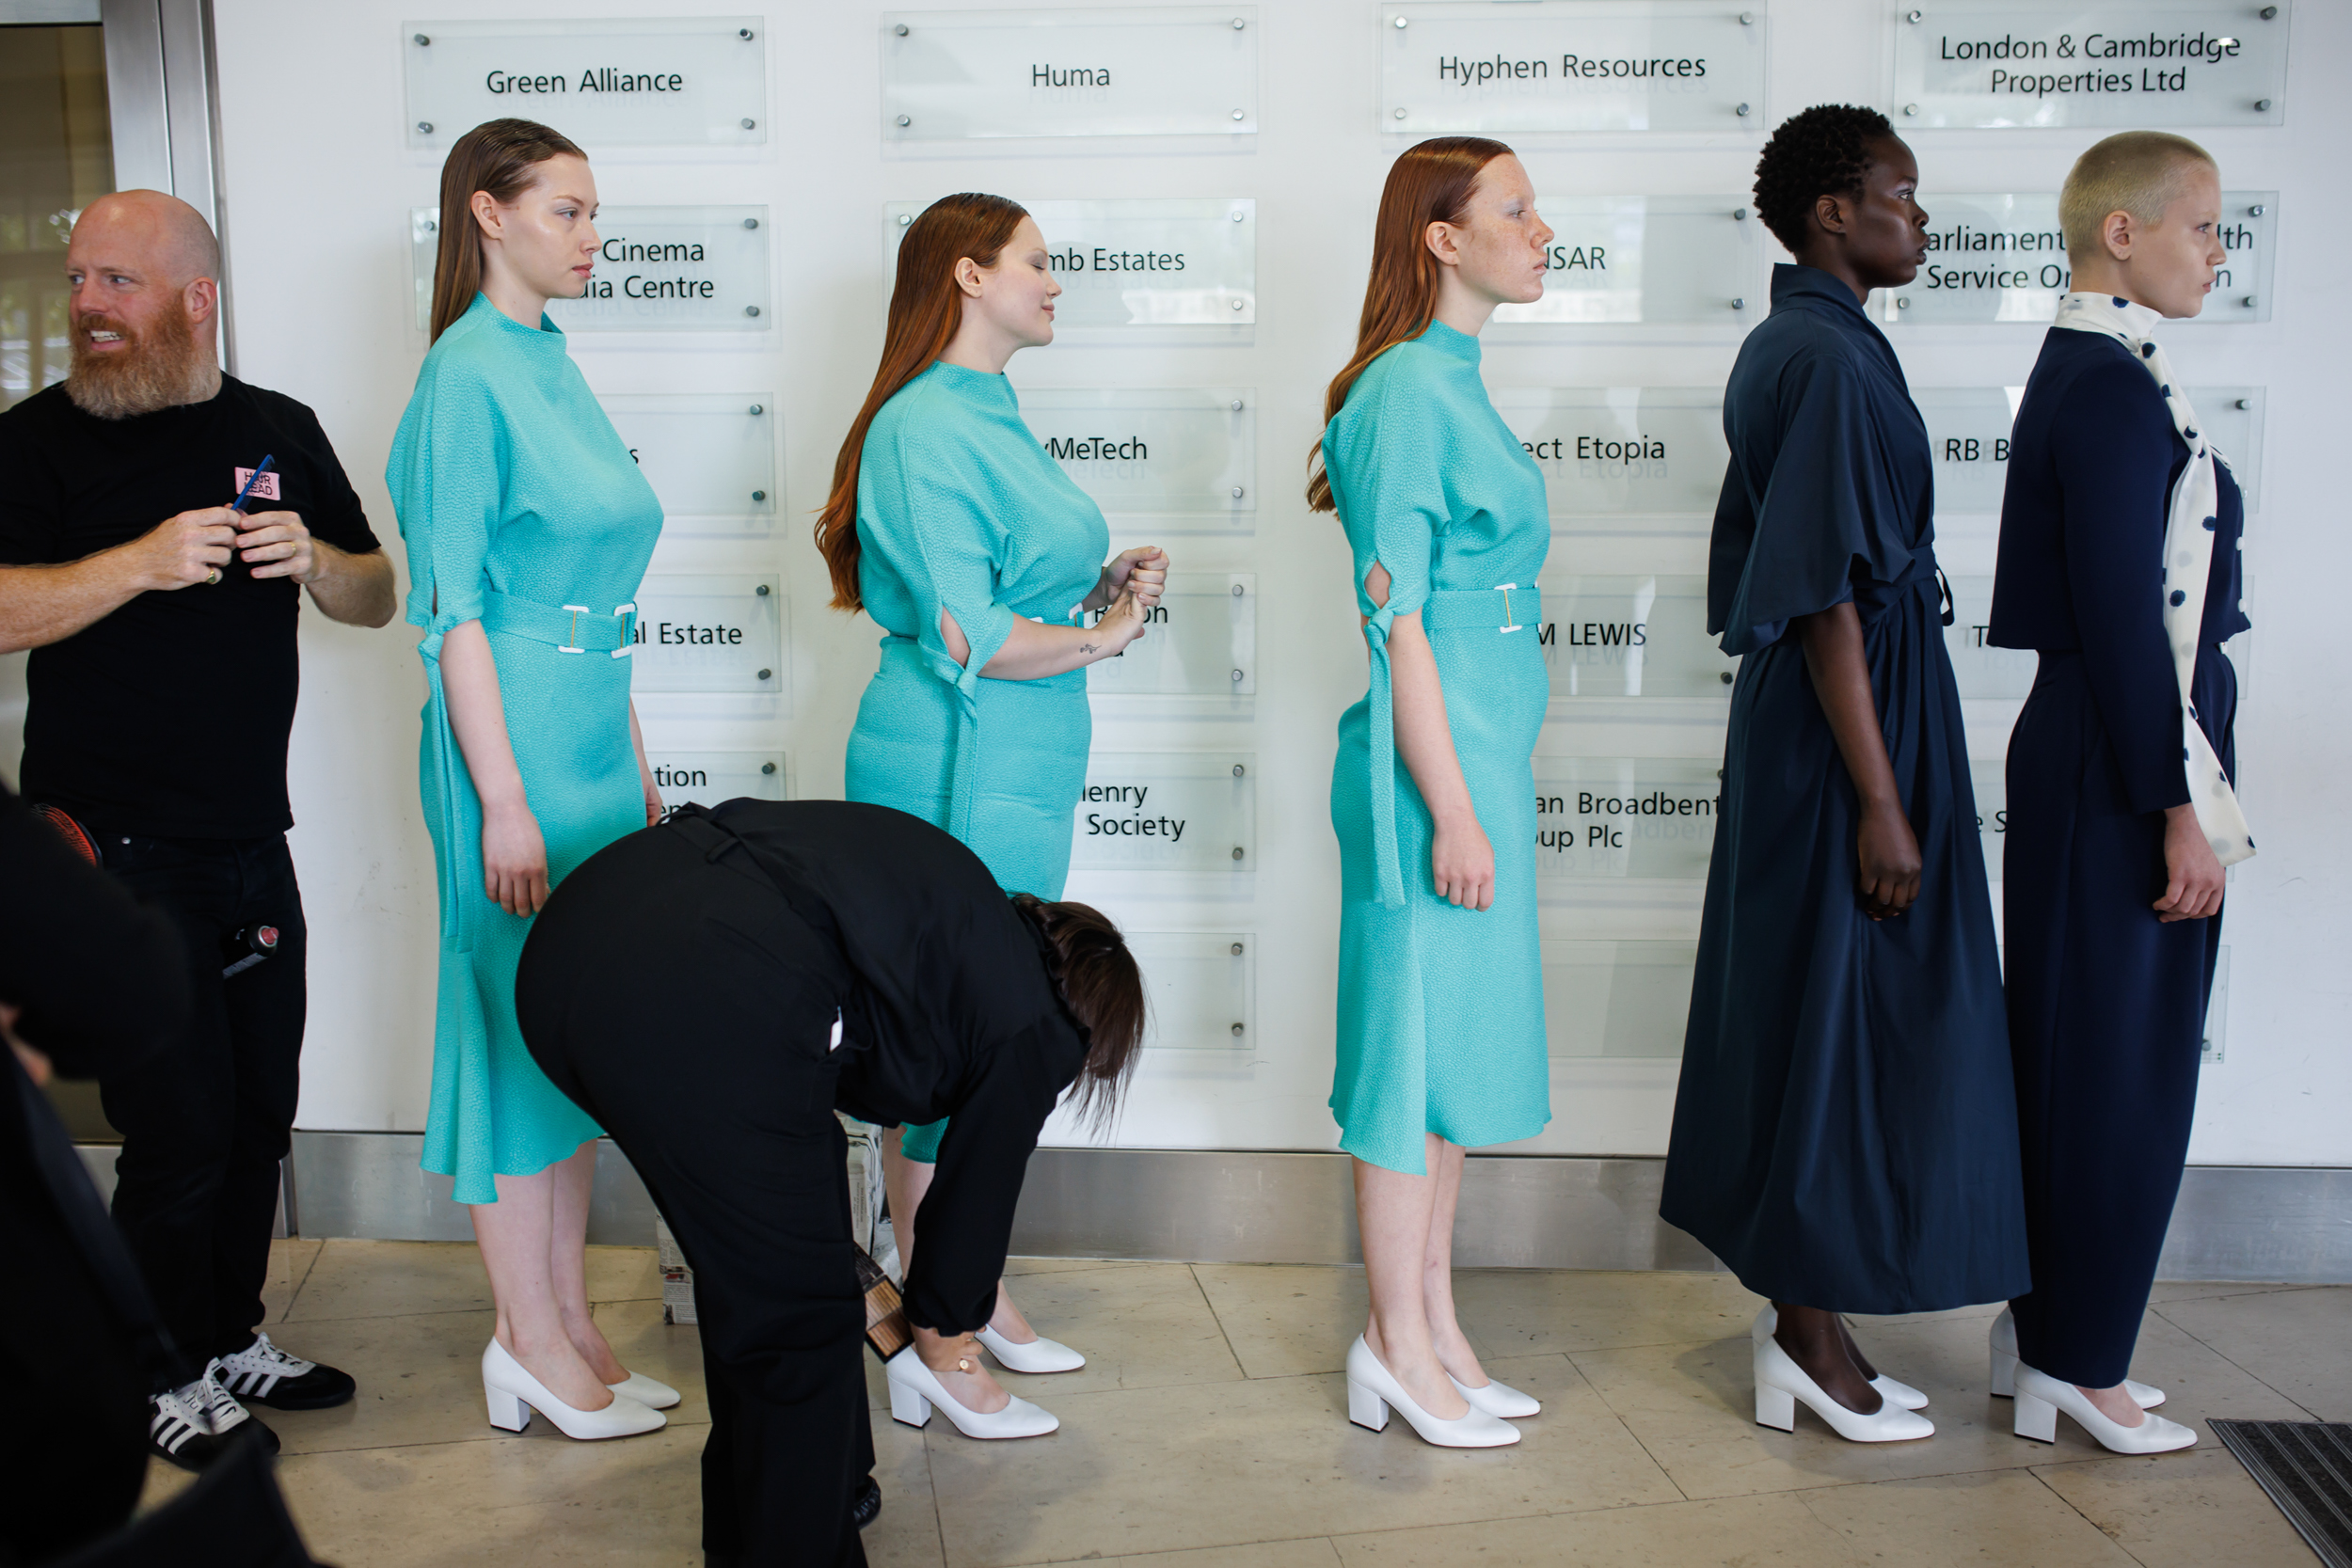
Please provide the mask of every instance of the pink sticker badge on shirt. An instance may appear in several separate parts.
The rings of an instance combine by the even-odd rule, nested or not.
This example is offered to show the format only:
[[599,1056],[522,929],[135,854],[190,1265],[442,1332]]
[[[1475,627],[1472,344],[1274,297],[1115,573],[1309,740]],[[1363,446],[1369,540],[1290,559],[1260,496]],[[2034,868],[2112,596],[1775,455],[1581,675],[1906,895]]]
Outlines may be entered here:
[[[253,486],[247,500],[258,499],[278,500],[282,499],[280,488],[280,475],[276,469],[262,474]],[[234,471],[234,492],[244,492],[246,485],[254,480],[255,469],[238,467]]]

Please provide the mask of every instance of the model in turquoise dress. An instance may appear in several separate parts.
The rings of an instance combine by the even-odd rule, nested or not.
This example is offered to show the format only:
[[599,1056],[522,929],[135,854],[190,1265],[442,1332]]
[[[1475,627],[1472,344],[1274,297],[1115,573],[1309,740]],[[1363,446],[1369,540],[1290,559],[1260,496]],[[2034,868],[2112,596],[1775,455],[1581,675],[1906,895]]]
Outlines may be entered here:
[[[987,678],[979,673],[1004,645],[1016,616],[1059,626],[1083,625],[1082,605],[1101,583],[1110,536],[1101,510],[1046,452],[1024,421],[1009,380],[939,360],[908,382],[878,411],[863,444],[857,489],[861,594],[866,610],[887,634],[847,747],[845,793],[850,800],[893,806],[945,828],[978,854],[1004,889],[1058,901],[1068,874],[1074,810],[1083,790],[1091,733],[1085,668],[1027,681]],[[945,1122],[906,1128],[900,1152],[920,1164],[934,1161]],[[944,608],[969,642],[961,663],[950,656],[939,626]]]
[[[1549,696],[1535,582],[1549,546],[1549,516],[1541,471],[1492,406],[1479,374],[1479,340],[1438,322],[1378,356],[1355,382],[1322,439],[1323,463],[1349,544],[1371,661],[1370,690],[1341,718],[1330,809],[1343,857],[1336,1071],[1330,1103],[1349,1154],[1390,1170],[1422,1176],[1427,1133],[1466,1148],[1533,1137],[1550,1118],[1536,909],[1534,791],[1531,760]],[[1388,638],[1395,618],[1418,610],[1436,658],[1454,751],[1496,864],[1492,906],[1482,911],[1455,906],[1435,893],[1431,873],[1434,819],[1396,748]],[[1387,604],[1375,606],[1364,584],[1375,562],[1391,575]]]
[[507,912],[485,895],[480,800],[451,726],[439,659],[444,635],[465,622],[480,620],[493,654],[508,737],[546,847],[550,887],[601,847],[646,824],[645,796],[631,736],[629,700],[635,599],[662,523],[660,505],[567,352],[564,335],[543,316],[537,330],[519,324],[480,295],[429,351],[391,449],[386,476],[409,557],[407,619],[426,631],[420,647],[429,685],[420,760],[420,792],[437,863],[440,941],[433,1081],[421,1165],[456,1178],[453,1198],[467,1205],[497,1202],[496,1175],[532,1175],[570,1155],[601,1129],[548,1082],[528,1053],[516,1021],[513,983],[531,919]]

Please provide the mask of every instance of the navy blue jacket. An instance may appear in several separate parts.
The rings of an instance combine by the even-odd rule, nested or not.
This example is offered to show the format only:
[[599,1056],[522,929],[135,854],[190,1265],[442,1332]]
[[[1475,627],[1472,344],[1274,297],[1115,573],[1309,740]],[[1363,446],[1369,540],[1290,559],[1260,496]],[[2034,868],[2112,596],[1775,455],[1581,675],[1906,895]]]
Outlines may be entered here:
[[[2163,544],[2170,489],[2190,458],[2153,378],[2120,341],[2104,334],[2055,328],[2048,332],[2015,420],[2005,492],[1989,641],[2001,647],[2081,653],[2090,693],[2136,810],[2152,813],[2187,802],[2178,683],[2162,620]],[[2216,465],[2220,507],[2201,633],[2203,643],[2217,645],[2250,626],[2241,608],[2243,498],[2225,462]]]

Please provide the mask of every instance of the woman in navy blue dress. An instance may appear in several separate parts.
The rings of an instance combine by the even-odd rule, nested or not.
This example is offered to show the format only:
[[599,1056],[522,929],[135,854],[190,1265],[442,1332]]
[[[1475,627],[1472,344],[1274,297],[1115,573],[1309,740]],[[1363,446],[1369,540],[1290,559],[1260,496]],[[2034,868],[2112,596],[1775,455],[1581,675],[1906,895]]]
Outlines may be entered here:
[[1713,526],[1708,626],[1743,662],[1732,699],[1723,794],[1661,1211],[1770,1300],[1754,1329],[1757,1421],[1789,1431],[1799,1401],[1851,1440],[1887,1441],[1931,1435],[1922,1393],[1877,1373],[1838,1314],[1936,1310],[2010,1297],[2027,1284],[2011,1083],[1995,942],[1932,537],[1931,449],[1893,350],[1861,309],[1868,291],[1910,282],[1926,253],[1915,160],[1879,113],[1822,105],[1784,123],[1762,153],[1756,193],[1759,214],[1800,261],[1774,269],[1772,315],[1744,342],[1724,394],[1731,463]]
[[2223,257],[2218,171],[2196,144],[2160,133],[2126,133],[2097,144],[2074,166],[2060,200],[2076,292],[2063,297],[2015,419],[1989,638],[1995,645],[2040,650],[2038,676],[2010,738],[2005,883],[2008,982],[2034,1284],[1994,1326],[1993,1389],[2016,1393],[2015,1431],[2048,1442],[2060,1408],[2111,1450],[2147,1453],[2194,1445],[2195,1429],[2145,1413],[2163,1393],[2125,1379],[2185,1158],[2220,931],[2224,864],[2253,852],[2232,786],[2236,677],[2219,644],[2249,626],[2239,603],[2243,499],[2227,463],[2212,451],[2153,332],[2157,320],[2198,315]]

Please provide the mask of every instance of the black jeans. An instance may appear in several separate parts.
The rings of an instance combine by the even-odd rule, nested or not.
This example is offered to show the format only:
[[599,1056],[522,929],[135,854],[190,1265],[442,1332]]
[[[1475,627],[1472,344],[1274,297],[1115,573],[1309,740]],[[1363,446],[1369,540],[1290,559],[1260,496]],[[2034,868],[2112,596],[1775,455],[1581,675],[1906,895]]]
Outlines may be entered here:
[[[124,835],[92,825],[107,871],[172,917],[187,945],[194,1008],[185,1036],[156,1054],[100,1081],[106,1117],[123,1136],[112,1211],[169,1332],[183,1351],[199,1362],[246,1348],[262,1318],[271,1233],[296,1102],[307,1000],[307,929],[294,867],[283,835],[242,840],[164,839]],[[278,927],[276,954],[225,980],[222,942],[240,927],[260,923]]]

